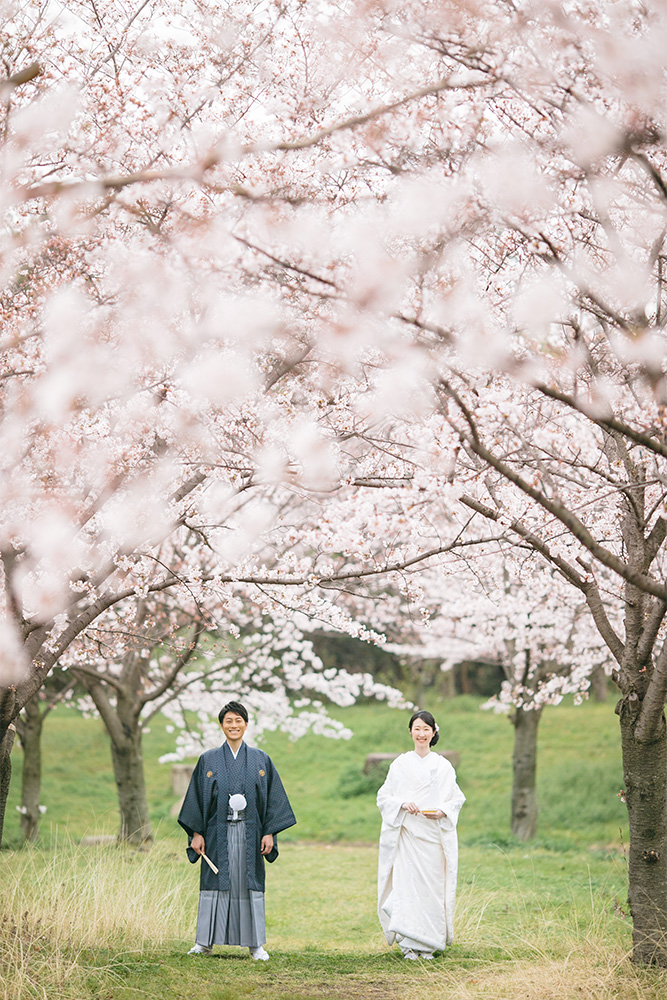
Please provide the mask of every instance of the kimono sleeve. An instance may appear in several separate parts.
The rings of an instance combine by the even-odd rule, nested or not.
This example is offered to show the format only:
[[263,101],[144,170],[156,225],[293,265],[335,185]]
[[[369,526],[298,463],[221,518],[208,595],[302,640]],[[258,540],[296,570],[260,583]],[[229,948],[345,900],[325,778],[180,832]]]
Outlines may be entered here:
[[267,793],[266,808],[262,824],[262,836],[269,834],[274,835],[296,824],[296,818],[289,801],[278,772],[269,757],[266,761],[267,775]]
[[188,835],[188,847],[187,852],[189,860],[194,863],[199,860],[199,856],[190,846],[194,833],[204,834],[205,828],[205,808],[202,796],[201,776],[202,768],[202,759],[200,758],[195,767],[178,817],[178,822]]
[[445,830],[454,830],[457,824],[459,812],[467,799],[459,787],[456,780],[456,773],[450,762],[441,757],[441,764],[439,782],[439,807],[446,815],[439,821]]
[[380,811],[384,823],[392,827],[398,827],[402,825],[403,816],[401,814],[401,808],[405,800],[401,790],[399,777],[400,757],[391,764],[385,781],[377,793],[377,805]]

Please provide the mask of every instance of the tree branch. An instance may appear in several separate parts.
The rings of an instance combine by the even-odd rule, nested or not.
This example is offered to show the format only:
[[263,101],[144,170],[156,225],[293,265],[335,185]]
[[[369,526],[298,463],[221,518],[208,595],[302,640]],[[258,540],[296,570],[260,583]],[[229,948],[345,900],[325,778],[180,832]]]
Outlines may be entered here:
[[35,61],[24,69],[17,72],[4,80],[0,81],[0,95],[4,95],[8,91],[10,91],[21,85],[31,81],[41,74],[42,70],[39,62]]
[[667,610],[667,603],[658,599],[656,599],[644,624],[641,634],[641,638],[637,646],[637,660],[640,667],[646,666],[651,656],[658,632],[663,621]]
[[187,647],[180,655],[172,666],[167,672],[159,685],[139,696],[142,706],[160,697],[172,684],[176,677],[189,661],[195,652],[202,634],[206,629],[201,621],[195,621],[193,624],[193,630]]
[[649,593],[663,600],[667,600],[667,587],[643,573],[634,570],[622,560],[596,541],[582,521],[558,500],[551,500],[530,484],[520,475],[498,458],[477,438],[461,433],[474,453],[530,498],[564,525],[577,541],[593,555],[596,560],[642,591]]
[[[519,521],[514,520],[509,522],[509,528],[552,565],[570,583],[582,592],[601,636],[619,664],[624,651],[624,645],[616,633],[607,615],[595,581],[585,578],[567,561],[551,552],[547,544],[527,528]],[[498,522],[502,517],[498,512],[473,498],[463,494],[459,501],[488,519]]]
[[635,738],[638,742],[648,743],[655,739],[664,724],[664,717],[665,701],[667,697],[667,643],[664,643],[656,660],[654,669],[642,702],[634,733]]
[[667,444],[658,440],[649,432],[637,430],[626,423],[613,416],[603,417],[595,414],[592,408],[584,402],[580,402],[573,396],[550,387],[543,383],[535,383],[535,388],[544,395],[571,408],[604,429],[615,432],[646,448],[661,457],[667,457]]

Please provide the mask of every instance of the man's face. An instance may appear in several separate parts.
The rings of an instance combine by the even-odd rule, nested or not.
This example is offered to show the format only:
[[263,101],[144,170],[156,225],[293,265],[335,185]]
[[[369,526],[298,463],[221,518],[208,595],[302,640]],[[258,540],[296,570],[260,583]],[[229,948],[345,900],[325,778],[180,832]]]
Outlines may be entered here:
[[242,739],[247,728],[247,724],[241,716],[233,712],[227,712],[224,716],[222,722],[222,730],[227,740],[232,743],[236,743]]

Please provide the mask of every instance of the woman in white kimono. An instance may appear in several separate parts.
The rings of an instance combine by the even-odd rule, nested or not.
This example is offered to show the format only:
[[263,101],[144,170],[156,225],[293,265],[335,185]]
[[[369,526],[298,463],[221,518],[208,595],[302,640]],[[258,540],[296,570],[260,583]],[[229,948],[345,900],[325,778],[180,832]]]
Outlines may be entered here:
[[377,803],[382,815],[378,875],[378,913],[381,925],[389,944],[398,943],[407,959],[432,959],[434,951],[443,950],[453,939],[453,918],[458,864],[457,819],[465,797],[458,787],[454,769],[448,760],[430,749],[438,742],[438,728],[431,712],[419,711],[410,718],[409,729],[415,748],[392,761],[386,780],[377,795]]

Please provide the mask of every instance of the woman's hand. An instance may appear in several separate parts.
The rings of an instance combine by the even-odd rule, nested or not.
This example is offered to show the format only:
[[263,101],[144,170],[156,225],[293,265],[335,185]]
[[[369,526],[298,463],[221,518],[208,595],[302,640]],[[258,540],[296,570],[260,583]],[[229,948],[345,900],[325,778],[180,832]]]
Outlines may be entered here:
[[400,808],[414,815],[418,815],[421,811],[417,804],[413,802],[404,802]]
[[269,834],[263,836],[261,840],[260,851],[261,855],[267,855],[273,850],[274,842],[273,835]]
[[446,814],[441,810],[439,808],[438,810],[425,814],[427,819],[434,820],[438,820],[445,817]]
[[192,849],[200,856],[205,852],[205,841],[203,836],[198,833],[194,833],[192,837],[191,844]]

